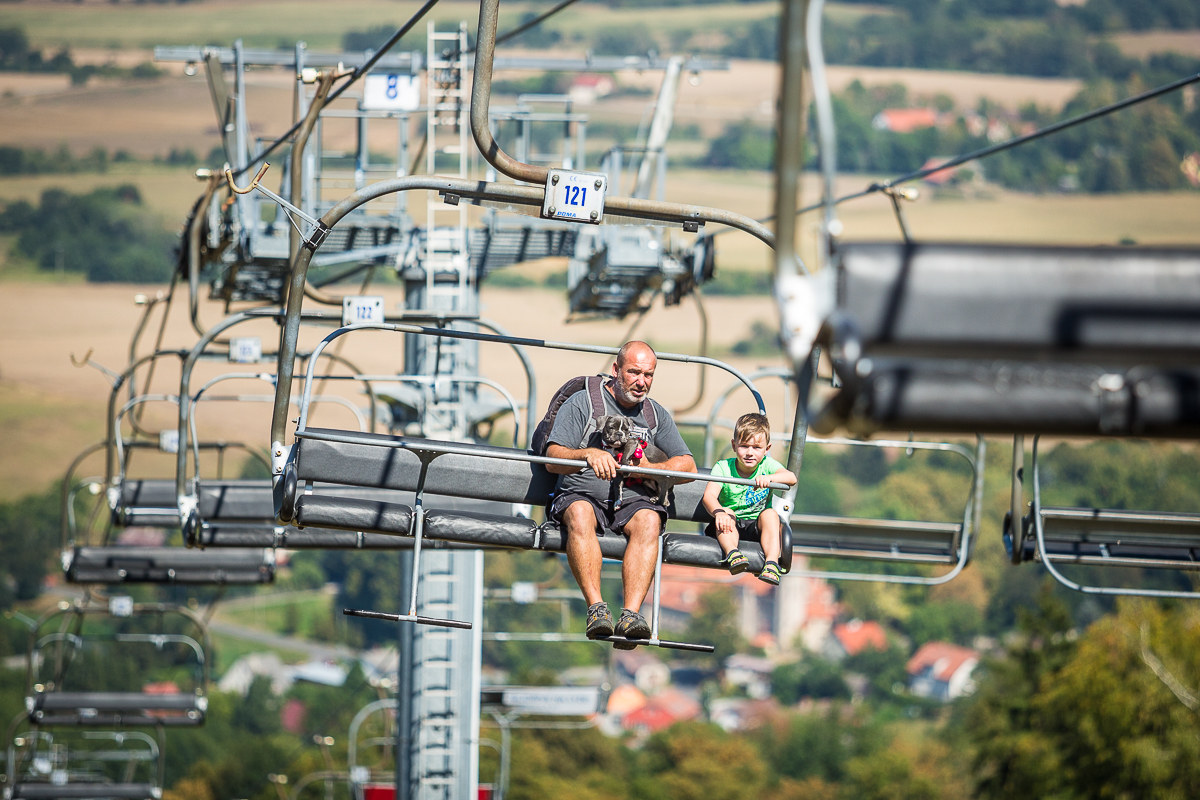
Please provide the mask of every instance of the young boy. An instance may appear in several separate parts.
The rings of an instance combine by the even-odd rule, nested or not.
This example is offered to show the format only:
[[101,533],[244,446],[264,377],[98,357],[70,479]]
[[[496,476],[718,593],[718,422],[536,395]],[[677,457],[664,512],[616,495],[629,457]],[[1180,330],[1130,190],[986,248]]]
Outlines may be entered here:
[[733,575],[748,570],[748,560],[737,547],[740,538],[758,539],[762,546],[766,562],[758,577],[769,584],[778,585],[781,579],[778,561],[781,552],[780,519],[776,511],[768,505],[772,490],[766,487],[772,482],[793,486],[798,478],[767,453],[770,448],[770,424],[763,414],[751,413],[741,416],[736,422],[731,442],[735,455],[714,465],[710,473],[717,477],[735,477],[753,480],[754,486],[709,481],[702,500],[705,508],[715,519],[707,531],[715,535],[725,555],[724,563]]

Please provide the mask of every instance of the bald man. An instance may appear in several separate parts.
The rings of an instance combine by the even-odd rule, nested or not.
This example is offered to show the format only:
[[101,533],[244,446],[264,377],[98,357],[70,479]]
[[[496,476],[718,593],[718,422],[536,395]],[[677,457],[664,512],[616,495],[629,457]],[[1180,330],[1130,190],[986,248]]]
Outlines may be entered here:
[[[587,390],[581,390],[568,399],[556,414],[545,455],[555,458],[586,461],[587,470],[549,464],[546,469],[559,475],[549,514],[565,530],[567,561],[588,605],[586,635],[593,640],[616,635],[630,640],[649,639],[652,630],[639,611],[651,584],[657,557],[657,539],[664,532],[669,513],[650,489],[628,481],[615,510],[610,501],[613,480],[618,477],[616,456],[602,446],[592,423]],[[652,442],[667,456],[665,461],[653,463],[643,458],[628,462],[637,466],[694,473],[697,467],[668,410],[649,398],[658,358],[646,342],[630,341],[620,348],[602,392],[606,413],[629,417],[639,438]],[[628,538],[622,568],[624,606],[616,624],[601,594],[602,553],[596,536],[610,530]],[[644,412],[647,404],[654,404],[655,427],[651,430]],[[629,650],[636,645],[617,641],[613,646]]]

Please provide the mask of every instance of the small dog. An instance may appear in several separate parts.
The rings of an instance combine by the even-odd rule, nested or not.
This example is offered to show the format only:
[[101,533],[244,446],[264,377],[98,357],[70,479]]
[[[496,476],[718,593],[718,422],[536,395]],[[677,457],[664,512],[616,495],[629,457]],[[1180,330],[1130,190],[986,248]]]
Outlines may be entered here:
[[[628,417],[617,415],[604,415],[597,420],[598,430],[602,443],[616,454],[619,464],[627,464],[634,459],[644,459],[651,462],[660,463],[667,459],[666,453],[653,444],[637,438],[633,433],[633,423]],[[613,482],[613,508],[619,507],[622,493],[626,480],[641,481],[653,492],[657,492],[656,503],[665,506],[671,485],[670,481],[622,474]]]

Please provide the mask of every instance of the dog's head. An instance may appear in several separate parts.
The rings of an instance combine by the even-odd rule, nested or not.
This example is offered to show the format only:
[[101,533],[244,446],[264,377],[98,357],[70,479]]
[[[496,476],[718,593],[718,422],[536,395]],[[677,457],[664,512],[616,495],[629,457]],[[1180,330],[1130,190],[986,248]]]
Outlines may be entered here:
[[619,415],[605,415],[598,420],[598,428],[601,439],[605,446],[615,450],[622,450],[631,437],[633,425],[629,418]]

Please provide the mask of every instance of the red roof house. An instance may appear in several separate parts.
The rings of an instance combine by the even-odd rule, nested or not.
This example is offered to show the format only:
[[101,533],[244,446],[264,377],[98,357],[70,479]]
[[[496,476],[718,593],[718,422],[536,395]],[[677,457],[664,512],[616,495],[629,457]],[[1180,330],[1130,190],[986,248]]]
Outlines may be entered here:
[[854,620],[834,625],[832,633],[842,653],[846,656],[852,656],[862,652],[868,648],[881,651],[887,649],[887,638],[885,630],[879,623],[872,621]]
[[906,669],[909,676],[909,689],[915,695],[946,701],[968,694],[974,690],[972,674],[979,661],[979,655],[975,650],[944,642],[929,642],[922,646],[907,662]]
[[921,129],[935,127],[938,123],[938,114],[936,110],[927,108],[894,108],[881,111],[872,119],[872,125],[877,129],[897,133],[908,133]]
[[691,720],[700,716],[702,709],[698,700],[683,692],[671,688],[648,699],[645,705],[625,715],[622,720],[622,727],[628,730],[646,734],[652,734],[665,729],[678,722]]

